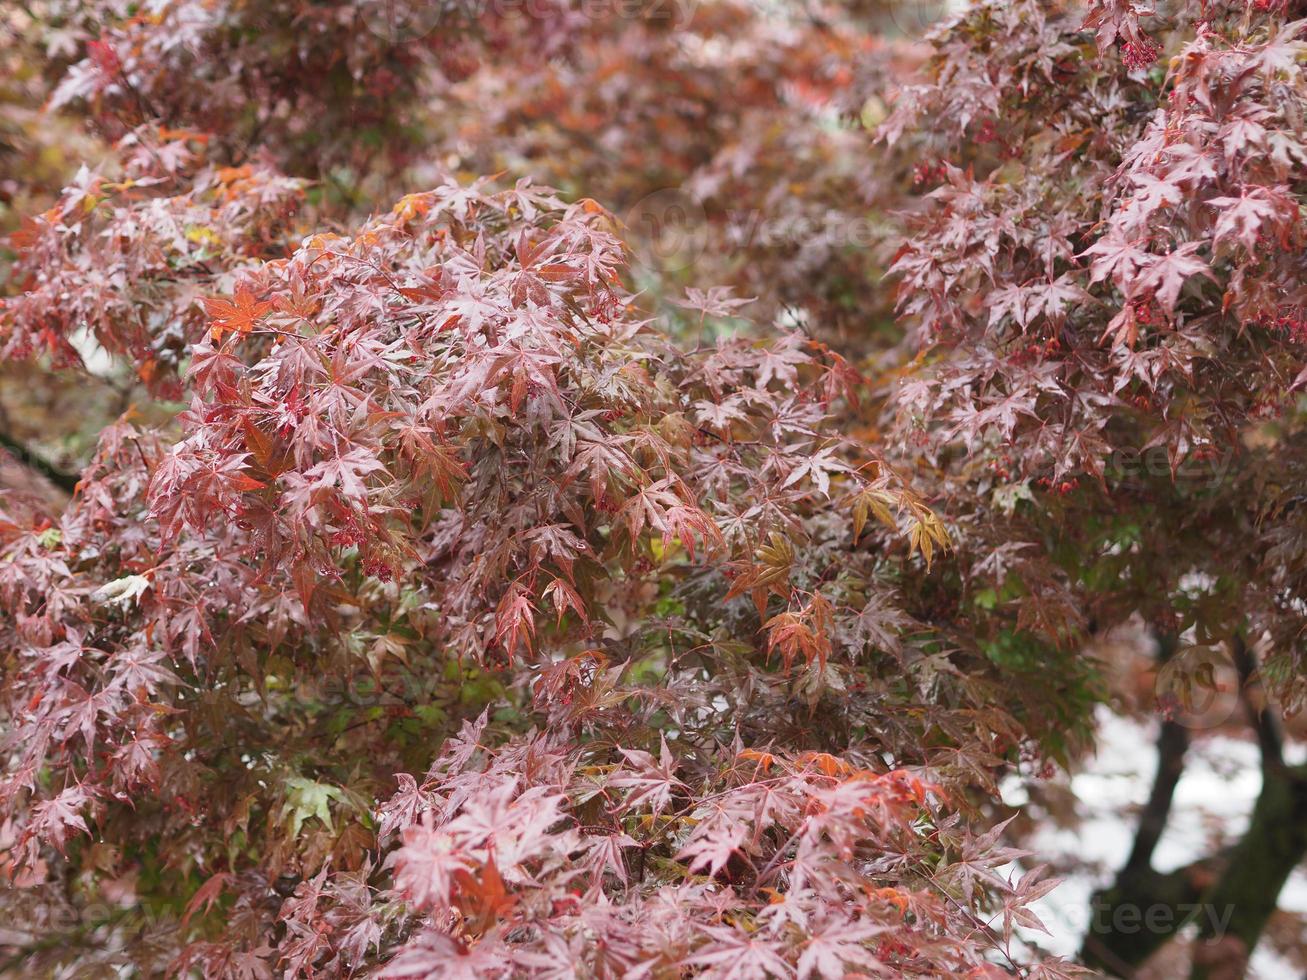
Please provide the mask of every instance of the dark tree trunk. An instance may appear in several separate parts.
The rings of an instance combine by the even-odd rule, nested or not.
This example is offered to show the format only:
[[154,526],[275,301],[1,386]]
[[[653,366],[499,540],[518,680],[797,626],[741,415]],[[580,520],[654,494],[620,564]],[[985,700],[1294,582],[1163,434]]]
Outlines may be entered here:
[[1245,975],[1248,959],[1277,904],[1279,894],[1289,875],[1307,852],[1307,768],[1286,769],[1282,766],[1264,769],[1264,782],[1247,832],[1233,850],[1224,872],[1200,900],[1211,912],[1204,919],[1194,957],[1192,980],[1228,980]]
[[[1189,743],[1188,732],[1176,722],[1164,721],[1158,740],[1158,767],[1151,795],[1142,815],[1131,854],[1111,887],[1094,894],[1091,924],[1081,952],[1085,965],[1127,978],[1189,921],[1199,925],[1190,980],[1240,980],[1246,973],[1249,958],[1277,904],[1279,893],[1293,868],[1307,855],[1307,767],[1288,768],[1282,760],[1280,725],[1273,712],[1256,700],[1256,662],[1242,635],[1235,636],[1230,647],[1240,679],[1240,692],[1256,733],[1261,755],[1263,783],[1247,832],[1231,850],[1163,875],[1151,868],[1151,856],[1165,828]],[[1175,637],[1159,638],[1159,663],[1164,663],[1175,653]]]

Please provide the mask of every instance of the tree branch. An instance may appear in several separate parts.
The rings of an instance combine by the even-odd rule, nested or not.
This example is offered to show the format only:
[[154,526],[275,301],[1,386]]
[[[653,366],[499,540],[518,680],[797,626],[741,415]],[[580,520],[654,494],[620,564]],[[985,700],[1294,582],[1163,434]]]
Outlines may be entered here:
[[1184,758],[1189,745],[1188,731],[1182,724],[1172,720],[1164,720],[1157,739],[1158,761],[1153,787],[1140,818],[1133,846],[1124,870],[1135,871],[1151,867],[1151,857],[1166,827],[1176,788],[1184,770]]
[[1240,684],[1239,693],[1256,733],[1261,756],[1262,768],[1284,770],[1282,749],[1283,737],[1279,721],[1264,702],[1259,705],[1253,697],[1253,688],[1262,686],[1256,676],[1257,665],[1253,654],[1247,644],[1242,632],[1237,632],[1232,643],[1233,659],[1238,672]]
[[1082,946],[1081,956],[1086,966],[1126,978],[1134,976],[1135,971],[1194,917],[1206,882],[1226,860],[1226,855],[1215,855],[1163,874],[1148,867],[1137,869],[1123,868],[1111,887],[1095,893],[1091,900],[1091,921]]
[[1232,852],[1226,870],[1200,900],[1212,912],[1205,918],[1195,950],[1191,980],[1214,980],[1219,977],[1244,975],[1249,958],[1278,902],[1279,893],[1292,870],[1307,853],[1307,767],[1286,768],[1282,766],[1263,769],[1264,781],[1247,831]]
[[[1137,871],[1151,867],[1151,857],[1168,821],[1176,787],[1184,769],[1184,758],[1189,745],[1188,730],[1175,720],[1164,719],[1157,739],[1158,761],[1154,782],[1149,799],[1141,815],[1133,847],[1123,870]],[[1157,662],[1159,668],[1169,662],[1176,653],[1179,638],[1173,634],[1157,636]]]
[[[1085,938],[1082,954],[1087,964],[1127,976],[1169,938],[1174,930],[1138,929],[1126,932],[1127,926],[1119,920],[1118,910],[1170,908],[1169,920],[1175,923],[1177,906],[1193,903],[1202,888],[1191,880],[1190,867],[1163,876],[1152,870],[1151,857],[1167,825],[1177,785],[1184,770],[1184,758],[1190,742],[1187,730],[1177,721],[1164,719],[1157,740],[1158,764],[1150,795],[1141,815],[1130,854],[1112,886],[1093,895],[1094,912],[1090,931]],[[1175,654],[1179,639],[1174,633],[1156,636],[1158,667],[1164,666]]]
[[[1081,953],[1087,965],[1128,977],[1174,935],[1185,920],[1184,907],[1199,910],[1199,939],[1194,948],[1191,980],[1214,980],[1245,975],[1249,956],[1277,905],[1279,893],[1292,869],[1307,855],[1307,767],[1287,768],[1283,762],[1280,723],[1269,709],[1253,701],[1256,661],[1241,632],[1230,643],[1243,697],[1262,752],[1263,783],[1248,830],[1233,849],[1163,875],[1151,869],[1151,856],[1166,825],[1189,740],[1185,728],[1174,722],[1164,722],[1158,740],[1159,761],[1153,789],[1140,821],[1131,855],[1112,886],[1094,895],[1094,916]],[[1175,653],[1176,637],[1159,638],[1159,662],[1164,663]]]
[[1193,960],[1191,980],[1209,980],[1229,976],[1244,976],[1252,952],[1277,905],[1279,894],[1293,868],[1307,855],[1307,766],[1289,767],[1283,762],[1281,723],[1264,700],[1260,707],[1251,696],[1256,672],[1256,661],[1241,631],[1233,637],[1232,650],[1240,681],[1240,695],[1255,729],[1261,754],[1263,783],[1246,833],[1233,850],[1227,868],[1201,899],[1212,912],[1201,929]]

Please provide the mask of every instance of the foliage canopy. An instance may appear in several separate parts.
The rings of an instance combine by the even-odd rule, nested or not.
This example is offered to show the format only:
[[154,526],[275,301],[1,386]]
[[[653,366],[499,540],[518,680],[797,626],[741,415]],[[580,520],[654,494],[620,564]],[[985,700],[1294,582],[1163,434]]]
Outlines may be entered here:
[[[1285,3],[1067,6],[1042,0],[980,0],[913,40],[904,8],[856,3],[804,7],[530,4],[45,0],[2,15],[13,70],[2,101],[8,230],[0,324],[6,382],[55,393],[29,434],[107,386],[69,501],[11,493],[0,512],[0,806],[9,916],[57,939],[15,944],[7,968],[61,975],[344,976],[1072,976],[1079,967],[1038,950],[1035,904],[1055,886],[1011,825],[1001,786],[1074,766],[1092,744],[1094,706],[1129,699],[1124,668],[1086,654],[1096,638],[1133,628],[1171,665],[1208,646],[1228,651],[1262,754],[1264,788],[1251,832],[1197,884],[1150,867],[1188,739],[1173,714],[1217,678],[1199,669],[1163,696],[1158,785],[1111,902],[1227,901],[1240,910],[1228,934],[1194,947],[1195,976],[1244,967],[1275,905],[1250,896],[1303,858],[1307,837],[1262,829],[1307,826],[1307,775],[1285,761],[1280,717],[1301,705],[1307,533],[1300,504],[1307,295],[1302,263],[1307,30]],[[1086,941],[1084,961],[1120,973],[1164,943],[1109,933]]]

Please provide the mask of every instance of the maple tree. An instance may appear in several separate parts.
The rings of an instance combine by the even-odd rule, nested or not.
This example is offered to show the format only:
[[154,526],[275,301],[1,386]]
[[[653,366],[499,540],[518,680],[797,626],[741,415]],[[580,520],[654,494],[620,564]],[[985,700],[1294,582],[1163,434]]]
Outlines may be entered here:
[[[897,259],[901,309],[912,315],[912,338],[921,366],[893,397],[897,431],[939,461],[949,499],[966,502],[975,564],[970,586],[1027,656],[1139,615],[1150,625],[1163,663],[1215,644],[1230,651],[1228,679],[1195,672],[1198,683],[1228,682],[1245,693],[1261,747],[1263,787],[1249,832],[1228,854],[1162,875],[1150,860],[1167,820],[1189,738],[1179,720],[1161,725],[1158,776],[1132,853],[1106,900],[1143,907],[1206,900],[1236,909],[1231,933],[1195,948],[1194,976],[1240,974],[1307,839],[1269,828],[1301,826],[1304,772],[1283,760],[1279,714],[1296,715],[1302,703],[1300,556],[1304,540],[1291,498],[1302,456],[1301,248],[1303,29],[1289,4],[1188,5],[1148,11],[1129,3],[1093,4],[1088,12],[1038,3],[978,4],[933,39],[937,50],[923,83],[904,88],[881,137],[930,161],[931,202]],[[1117,972],[1132,970],[1170,935],[1165,931],[1090,936],[1084,950],[1090,962]]]
[[[0,105],[25,167],[8,180],[0,339],[5,389],[48,393],[5,441],[70,494],[10,494],[0,506],[0,829],[4,908],[34,939],[0,945],[0,972],[228,976],[1075,976],[1079,966],[1039,951],[1037,904],[1055,888],[999,787],[1073,766],[1092,745],[1094,706],[1118,696],[1092,640],[1141,622],[1166,667],[1209,645],[1228,650],[1263,756],[1263,789],[1248,832],[1230,851],[1166,875],[1151,868],[1190,739],[1177,702],[1160,728],[1158,781],[1108,905],[1230,904],[1231,930],[1192,947],[1195,976],[1245,969],[1290,869],[1306,852],[1303,773],[1286,760],[1281,719],[1300,704],[1303,536],[1297,504],[1304,332],[1300,220],[1304,30],[1284,5],[1071,8],[1038,0],[975,3],[918,41],[921,14],[888,4],[526,4],[46,0],[3,15],[17,80]],[[1082,960],[1127,973],[1172,935],[1091,933]],[[69,474],[34,450],[75,403],[94,435]],[[1218,679],[1182,669],[1181,700]]]

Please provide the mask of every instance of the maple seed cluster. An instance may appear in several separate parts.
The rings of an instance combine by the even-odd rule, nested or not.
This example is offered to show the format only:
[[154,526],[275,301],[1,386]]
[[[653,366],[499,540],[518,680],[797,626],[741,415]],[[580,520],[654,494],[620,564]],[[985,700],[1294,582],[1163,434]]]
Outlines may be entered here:
[[922,187],[945,180],[947,176],[948,168],[947,161],[941,159],[936,161],[922,161],[914,164],[912,171],[912,179],[915,186]]
[[1162,51],[1161,45],[1147,35],[1142,34],[1135,39],[1127,41],[1122,46],[1122,62],[1129,71],[1145,71],[1153,65]]
[[1258,315],[1254,323],[1263,330],[1280,336],[1292,343],[1302,345],[1307,343],[1307,316],[1302,305],[1281,306],[1275,313],[1264,312]]

